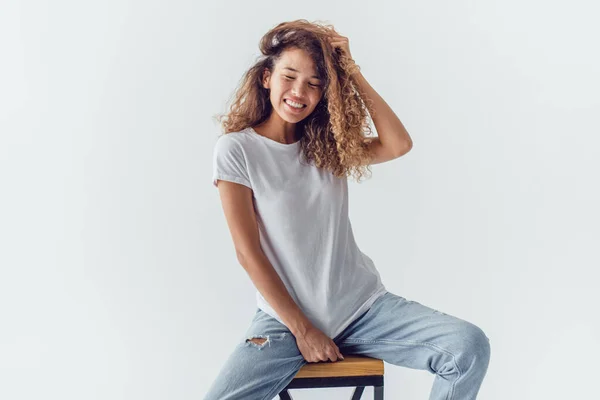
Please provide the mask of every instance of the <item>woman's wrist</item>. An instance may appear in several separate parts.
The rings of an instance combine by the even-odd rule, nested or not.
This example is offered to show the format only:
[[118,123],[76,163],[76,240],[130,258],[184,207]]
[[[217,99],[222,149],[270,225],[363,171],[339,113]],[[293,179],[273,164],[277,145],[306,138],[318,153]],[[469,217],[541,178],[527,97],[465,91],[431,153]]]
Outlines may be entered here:
[[359,65],[357,64],[356,63],[354,59],[350,58],[349,57],[347,65],[347,69],[348,75],[354,75],[360,72],[361,69]]
[[295,337],[300,338],[306,336],[306,333],[314,327],[310,320],[303,314],[296,318],[290,323],[288,327],[292,333]]

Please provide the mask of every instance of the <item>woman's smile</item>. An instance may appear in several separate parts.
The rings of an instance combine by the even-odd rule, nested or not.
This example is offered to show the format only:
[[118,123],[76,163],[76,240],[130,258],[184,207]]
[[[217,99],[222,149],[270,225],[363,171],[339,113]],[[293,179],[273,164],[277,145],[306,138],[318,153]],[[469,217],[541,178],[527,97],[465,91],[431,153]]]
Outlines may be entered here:
[[285,103],[287,107],[286,108],[292,112],[295,113],[299,113],[303,111],[303,109],[307,107],[306,105],[301,105],[301,107],[298,107],[300,104],[287,99],[284,99],[284,103]]

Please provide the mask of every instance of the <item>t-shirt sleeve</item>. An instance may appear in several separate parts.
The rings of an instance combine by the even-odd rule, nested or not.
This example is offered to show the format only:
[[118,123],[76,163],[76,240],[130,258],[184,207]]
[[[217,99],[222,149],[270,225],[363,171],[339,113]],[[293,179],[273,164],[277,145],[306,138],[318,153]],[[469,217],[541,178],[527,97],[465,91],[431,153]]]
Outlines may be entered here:
[[217,180],[225,180],[241,184],[246,186],[252,188],[247,168],[246,159],[245,154],[240,143],[228,134],[224,134],[217,141],[214,147],[213,158],[213,174],[212,178],[213,186],[217,187]]

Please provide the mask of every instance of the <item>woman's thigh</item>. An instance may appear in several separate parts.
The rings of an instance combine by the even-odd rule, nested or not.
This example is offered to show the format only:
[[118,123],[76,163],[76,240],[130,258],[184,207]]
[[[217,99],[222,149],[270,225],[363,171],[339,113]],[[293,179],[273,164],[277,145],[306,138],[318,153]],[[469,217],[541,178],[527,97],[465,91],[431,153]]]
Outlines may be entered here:
[[226,361],[205,397],[205,400],[272,399],[290,382],[302,366],[306,363],[297,346],[295,338],[287,327],[261,310],[258,309],[246,333],[240,340]]
[[377,300],[369,310],[356,320],[334,339],[342,354],[359,354],[381,359],[392,364],[439,373],[453,365],[460,369],[469,367],[460,365],[461,359],[470,362],[474,353],[478,353],[482,359],[489,356],[489,339],[479,327],[465,320],[444,313],[403,297],[388,292]]

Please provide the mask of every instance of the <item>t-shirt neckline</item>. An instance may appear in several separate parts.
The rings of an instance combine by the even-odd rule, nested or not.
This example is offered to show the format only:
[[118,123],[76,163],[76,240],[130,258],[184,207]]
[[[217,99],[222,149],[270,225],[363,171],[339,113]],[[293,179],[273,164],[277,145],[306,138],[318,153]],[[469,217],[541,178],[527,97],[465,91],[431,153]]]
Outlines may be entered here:
[[299,146],[300,140],[298,140],[295,142],[289,144],[285,144],[274,140],[258,133],[251,127],[248,127],[248,130],[253,134],[261,138],[267,143],[271,145],[276,147],[289,149],[290,148],[295,148]]

